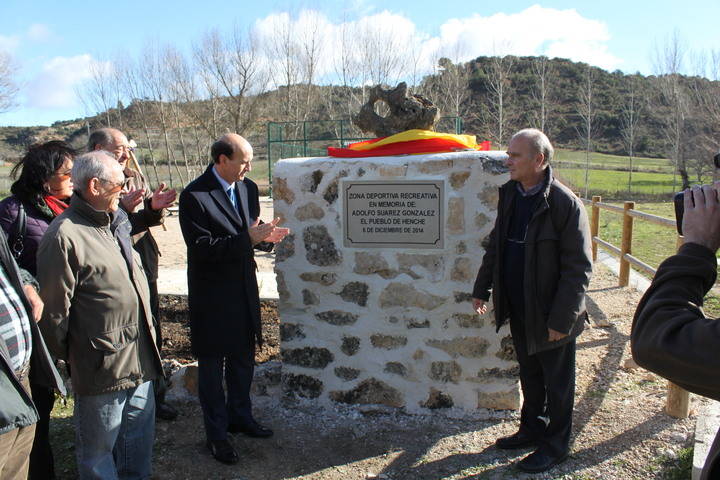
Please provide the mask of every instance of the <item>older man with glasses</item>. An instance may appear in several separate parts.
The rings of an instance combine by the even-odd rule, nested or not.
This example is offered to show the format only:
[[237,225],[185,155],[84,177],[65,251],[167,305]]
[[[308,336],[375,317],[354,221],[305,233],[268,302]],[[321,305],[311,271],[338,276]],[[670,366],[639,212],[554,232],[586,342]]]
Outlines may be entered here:
[[[151,311],[157,326],[156,337],[158,341],[158,349],[162,349],[162,339],[159,312],[159,300],[157,286],[159,255],[159,248],[150,231],[150,227],[161,225],[167,208],[173,204],[177,195],[174,189],[166,190],[163,182],[154,192],[150,189],[145,178],[138,169],[131,168],[130,161],[133,156],[133,150],[127,138],[121,131],[111,128],[104,128],[93,131],[90,135],[88,142],[88,151],[104,150],[112,154],[122,167],[128,193],[122,196],[120,205],[128,214],[132,228],[133,246],[140,255],[147,279],[150,292]],[[156,403],[156,413],[159,418],[166,420],[172,420],[177,417],[177,410],[165,402],[166,385],[162,376],[155,385]]]
[[137,253],[132,249],[127,214],[118,206],[126,184],[122,169],[114,157],[106,152],[98,151],[77,157],[72,170],[75,192],[67,209],[52,222],[41,242],[38,252],[38,280],[45,307],[40,327],[52,353],[70,364],[75,401],[76,451],[79,479],[149,478],[151,474],[155,408],[153,381],[161,376],[162,366],[155,342],[147,282]]

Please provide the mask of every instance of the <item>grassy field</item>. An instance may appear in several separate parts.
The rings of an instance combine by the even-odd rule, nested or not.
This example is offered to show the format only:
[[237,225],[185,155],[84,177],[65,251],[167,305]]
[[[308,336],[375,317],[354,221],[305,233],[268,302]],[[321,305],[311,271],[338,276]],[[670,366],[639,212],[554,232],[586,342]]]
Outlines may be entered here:
[[[629,168],[629,157],[591,152],[589,162],[591,167],[595,166],[607,168],[611,167],[624,168]],[[672,167],[667,159],[661,158],[635,157],[633,160],[633,170],[657,170],[672,173]],[[566,162],[585,164],[586,160],[585,152],[563,149],[557,149],[554,156],[554,161],[559,163]]]

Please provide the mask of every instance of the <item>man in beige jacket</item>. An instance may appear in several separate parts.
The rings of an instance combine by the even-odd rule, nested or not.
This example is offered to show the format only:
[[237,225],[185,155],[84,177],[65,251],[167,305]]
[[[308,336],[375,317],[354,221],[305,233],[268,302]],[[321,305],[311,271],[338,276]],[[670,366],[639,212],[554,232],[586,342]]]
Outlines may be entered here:
[[42,240],[38,252],[38,278],[45,307],[40,325],[52,354],[69,362],[75,398],[76,450],[79,478],[84,479],[131,478],[150,478],[151,468],[155,405],[152,383],[162,372],[159,354],[155,343],[147,282],[138,255],[132,248],[128,217],[118,206],[125,180],[120,164],[106,152],[98,151],[76,157],[72,172],[75,189],[69,208],[53,221]]

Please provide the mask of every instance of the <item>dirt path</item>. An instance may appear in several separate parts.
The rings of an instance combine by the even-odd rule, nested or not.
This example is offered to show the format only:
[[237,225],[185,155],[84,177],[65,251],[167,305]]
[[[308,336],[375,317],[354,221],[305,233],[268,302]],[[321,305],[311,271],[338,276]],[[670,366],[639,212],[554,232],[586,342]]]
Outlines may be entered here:
[[[173,423],[158,422],[154,462],[155,479],[226,479],[271,480],[289,479],[346,480],[377,478],[396,480],[564,478],[569,479],[635,479],[664,478],[664,472],[681,449],[691,445],[695,419],[675,420],[663,413],[665,381],[643,370],[623,367],[629,358],[629,333],[632,314],[639,298],[638,291],[616,287],[617,278],[602,266],[597,266],[589,294],[589,309],[593,320],[608,320],[610,327],[589,329],[579,338],[577,358],[577,388],[574,421],[574,444],[570,459],[547,475],[525,475],[512,465],[529,451],[499,451],[492,446],[496,438],[513,432],[517,427],[517,414],[512,412],[478,412],[469,417],[458,418],[458,412],[440,412],[432,417],[342,406],[329,410],[282,400],[278,397],[255,397],[256,417],[276,430],[275,436],[267,441],[237,436],[231,440],[240,452],[241,460],[237,466],[225,466],[215,461],[205,450],[201,411],[197,404],[180,404],[181,417]],[[272,330],[277,329],[277,318],[269,318],[266,327]],[[276,343],[264,358],[277,358]],[[166,263],[170,249],[163,243]]]

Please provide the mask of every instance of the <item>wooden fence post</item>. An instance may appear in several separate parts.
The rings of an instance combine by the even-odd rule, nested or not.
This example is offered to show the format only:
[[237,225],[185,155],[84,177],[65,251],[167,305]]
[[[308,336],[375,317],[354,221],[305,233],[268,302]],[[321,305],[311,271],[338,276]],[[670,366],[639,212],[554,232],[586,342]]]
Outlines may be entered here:
[[[591,231],[591,237],[593,239],[599,235],[599,220],[600,208],[596,204],[602,202],[601,196],[593,196],[592,198],[591,223],[590,227]],[[594,263],[597,259],[597,253],[598,247],[596,242],[592,241],[592,259]]]
[[628,211],[634,209],[635,202],[631,201],[625,201],[624,207],[622,235],[620,259],[619,282],[619,286],[623,287],[628,286],[629,282],[630,264],[628,260],[624,258],[625,254],[631,253],[632,237],[633,219],[628,213]]
[[[690,408],[690,395],[688,391],[669,381],[668,380],[668,385],[666,403],[665,409],[667,414],[676,418],[686,418],[689,416]],[[682,236],[678,235],[676,244],[678,249],[682,246],[684,240]]]

